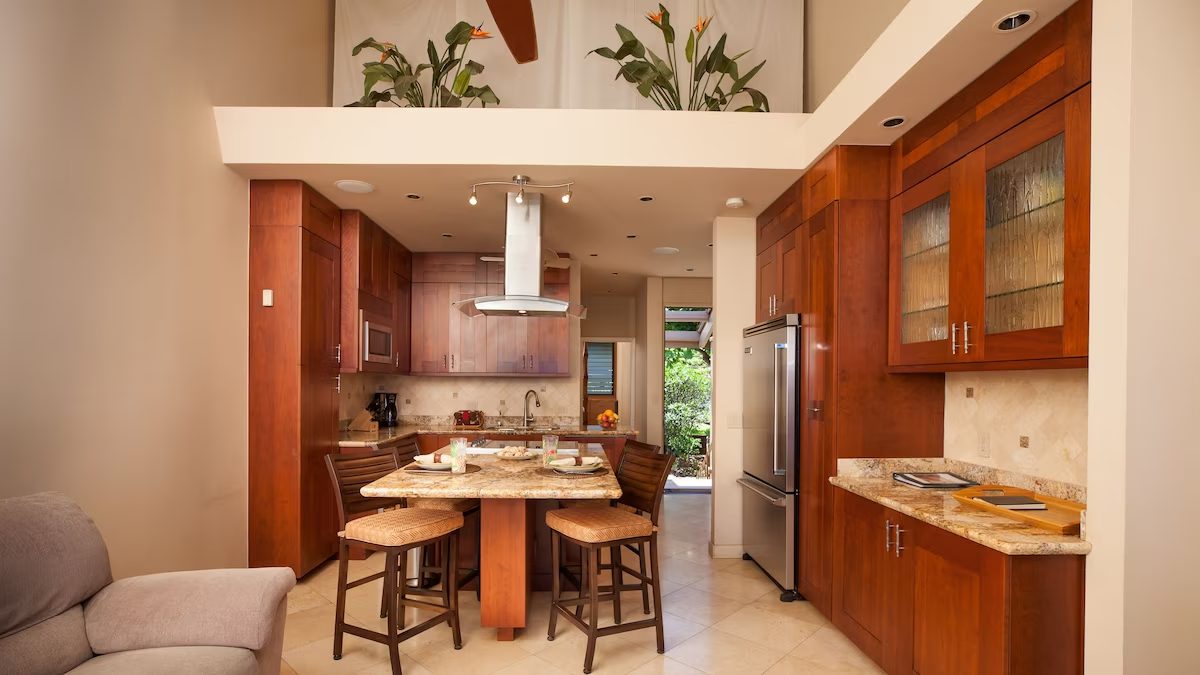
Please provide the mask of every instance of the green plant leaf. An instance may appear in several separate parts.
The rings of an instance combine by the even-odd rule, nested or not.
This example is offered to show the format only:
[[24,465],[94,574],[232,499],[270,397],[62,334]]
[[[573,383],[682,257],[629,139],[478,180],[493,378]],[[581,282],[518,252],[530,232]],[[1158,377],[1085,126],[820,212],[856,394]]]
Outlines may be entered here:
[[617,60],[618,58],[613,50],[609,48],[605,47],[600,47],[588,52],[588,55],[595,53],[605,58]]
[[660,27],[662,31],[667,44],[673,44],[675,40],[675,32],[670,23],[670,13],[663,4],[659,3],[659,9],[662,14],[661,25]]
[[466,90],[470,80],[471,74],[470,69],[462,69],[454,79],[451,91],[457,96],[462,96]]
[[695,52],[696,36],[693,31],[689,31],[688,39],[685,45],[685,58],[688,64],[692,63]]
[[461,98],[453,94],[448,88],[443,85],[439,88],[440,102],[441,107],[461,107],[462,103]]
[[482,103],[485,107],[489,103],[493,105],[498,105],[500,101],[490,86],[485,85],[476,89],[474,94]]
[[474,75],[478,75],[484,71],[485,67],[477,62],[470,60],[463,66],[465,70],[470,71]]
[[615,24],[616,31],[622,40],[622,45],[616,54],[621,54],[622,50],[627,55],[631,55],[637,58],[644,58],[645,48],[639,39],[627,28],[620,24]]
[[439,64],[439,59],[437,50],[432,40],[427,41],[427,53],[429,60],[429,65],[435,68],[436,73],[436,68]]
[[769,103],[767,97],[760,91],[756,89],[748,87],[744,87],[742,91],[750,95],[754,111],[769,112]]
[[706,73],[711,50],[711,46],[706,48],[705,53],[697,60],[693,75],[693,80],[697,82],[701,79],[702,75]]
[[706,72],[710,74],[717,71],[724,61],[726,57],[724,55],[724,48],[727,36],[723,33],[713,47],[708,59],[706,67]]
[[460,21],[445,35],[445,41],[450,45],[464,45],[470,42],[473,26],[465,21]]
[[647,54],[650,58],[650,62],[652,63],[658,74],[665,78],[669,79],[673,76],[673,72],[669,64],[659,57],[651,50],[647,49]]
[[352,52],[352,56],[356,56],[365,48],[369,47],[381,52],[386,51],[386,48],[372,37],[368,37],[353,48]]
[[731,87],[730,92],[732,94],[738,94],[745,86],[759,71],[765,64],[765,60],[754,67],[744,75],[736,79]]

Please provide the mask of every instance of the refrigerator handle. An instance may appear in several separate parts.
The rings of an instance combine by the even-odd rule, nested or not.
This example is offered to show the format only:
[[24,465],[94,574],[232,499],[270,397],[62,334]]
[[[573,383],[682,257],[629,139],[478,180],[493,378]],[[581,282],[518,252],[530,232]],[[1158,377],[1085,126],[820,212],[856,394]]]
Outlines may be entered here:
[[773,393],[773,474],[778,475],[786,475],[786,457],[781,456],[781,450],[785,450],[786,443],[780,443],[781,424],[785,425],[787,421],[786,411],[781,415],[779,401],[782,387],[780,381],[780,358],[781,354],[785,356],[789,345],[785,343],[775,343],[773,356],[774,360],[773,367],[774,372]]
[[749,480],[740,477],[736,482],[744,488],[749,490],[770,503],[772,506],[782,507],[786,505],[786,496],[777,496],[770,494],[759,487]]

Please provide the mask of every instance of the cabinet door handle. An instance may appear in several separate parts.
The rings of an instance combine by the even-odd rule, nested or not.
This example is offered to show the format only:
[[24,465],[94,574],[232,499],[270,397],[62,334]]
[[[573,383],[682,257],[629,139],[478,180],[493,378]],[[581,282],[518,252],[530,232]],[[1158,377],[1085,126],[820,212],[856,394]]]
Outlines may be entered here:
[[894,550],[896,559],[901,557],[901,551],[905,549],[901,544],[901,536],[905,531],[900,526],[898,522],[895,527],[895,535]]
[[889,552],[891,547],[891,533],[892,523],[889,519],[885,521],[885,552]]
[[534,370],[535,368],[535,361],[532,354],[529,354],[529,362],[528,360],[530,370]]
[[339,373],[335,378],[335,389],[338,394],[341,390],[340,384],[341,386],[341,376]]
[[958,348],[958,324],[953,322],[951,329],[952,355],[956,355]]
[[444,368],[448,368],[448,362],[447,355],[443,354],[443,366]]
[[394,354],[394,366],[398,368],[399,355],[399,351],[395,351]]
[[970,326],[969,322],[965,321],[963,323],[963,341],[962,345],[964,354],[969,354],[970,347],[972,346],[970,342],[969,335]]
[[342,347],[340,343],[335,346],[335,355],[336,363],[340,365],[342,362]]
[[525,370],[526,368],[526,357],[523,353],[522,357],[521,370]]
[[455,361],[454,356],[452,353],[450,356],[450,366],[452,370],[455,366]]

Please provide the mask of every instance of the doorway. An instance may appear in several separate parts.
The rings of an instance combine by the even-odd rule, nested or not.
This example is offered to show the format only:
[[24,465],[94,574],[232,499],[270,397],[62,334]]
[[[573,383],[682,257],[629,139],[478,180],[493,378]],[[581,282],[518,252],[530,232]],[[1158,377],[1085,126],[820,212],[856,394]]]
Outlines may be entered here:
[[586,427],[599,428],[597,416],[606,411],[612,411],[619,416],[618,428],[623,429],[635,428],[633,392],[633,340],[626,338],[602,339],[585,338],[581,382],[581,409]]
[[663,427],[665,448],[677,458],[667,485],[669,491],[710,492],[712,484],[708,443],[711,431],[712,387],[712,360],[709,340],[712,326],[711,307],[667,307],[664,316]]

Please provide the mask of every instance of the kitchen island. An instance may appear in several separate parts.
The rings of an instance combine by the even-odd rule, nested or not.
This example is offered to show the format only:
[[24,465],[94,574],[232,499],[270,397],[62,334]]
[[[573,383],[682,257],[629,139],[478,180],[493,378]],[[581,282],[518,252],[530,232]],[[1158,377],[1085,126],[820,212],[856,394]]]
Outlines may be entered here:
[[481,447],[470,448],[468,462],[480,466],[479,472],[463,474],[414,473],[401,469],[363,487],[363,496],[397,498],[401,497],[472,498],[481,500],[481,564],[481,625],[496,628],[498,640],[513,640],[517,630],[526,626],[529,597],[533,588],[534,534],[539,525],[535,518],[538,500],[582,499],[615,499],[621,495],[620,487],[601,445],[593,443],[560,442],[560,453],[599,456],[604,463],[604,474],[596,476],[553,476],[542,470],[540,458],[522,461],[498,459],[493,453],[507,445],[539,445],[531,442],[494,440]]
[[428,422],[408,423],[403,422],[397,427],[382,427],[376,431],[342,431],[337,445],[344,449],[380,448],[389,447],[414,438],[423,453],[432,452],[447,445],[451,437],[466,437],[470,444],[480,439],[524,442],[539,441],[544,434],[555,434],[564,442],[595,443],[601,446],[610,463],[615,465],[619,462],[626,440],[636,438],[639,432],[628,428],[607,430],[596,427],[582,428],[577,424],[538,424],[525,428],[516,425],[508,426],[502,424],[480,428],[466,428]]

